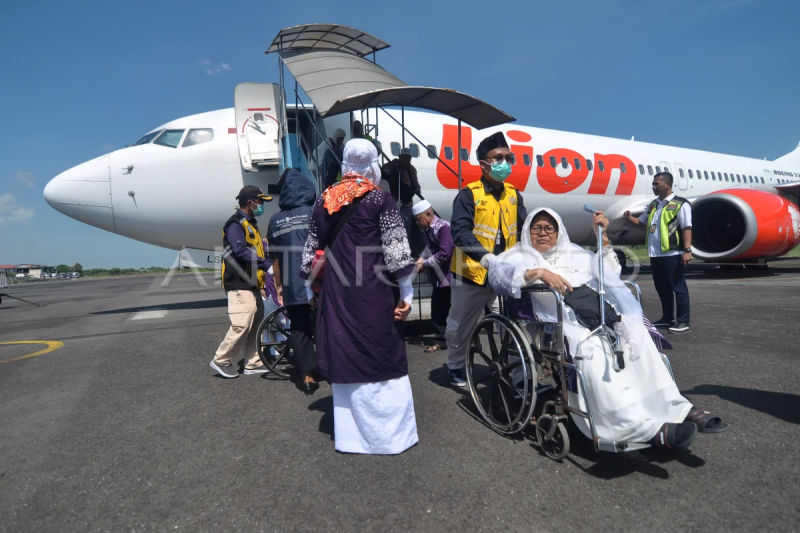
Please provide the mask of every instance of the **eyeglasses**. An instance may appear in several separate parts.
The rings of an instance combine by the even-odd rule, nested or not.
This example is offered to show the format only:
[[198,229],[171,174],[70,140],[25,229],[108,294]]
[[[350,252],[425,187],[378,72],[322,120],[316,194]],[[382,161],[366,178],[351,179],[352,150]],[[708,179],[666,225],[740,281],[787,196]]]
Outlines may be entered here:
[[539,225],[531,227],[531,233],[535,235],[539,235],[543,233],[548,235],[552,235],[556,233],[556,228],[551,225],[545,225],[547,226]]
[[516,162],[516,156],[512,153],[504,155],[498,155],[492,158],[487,157],[485,160],[488,162],[495,162],[500,163],[505,160],[507,162],[511,165],[514,165]]

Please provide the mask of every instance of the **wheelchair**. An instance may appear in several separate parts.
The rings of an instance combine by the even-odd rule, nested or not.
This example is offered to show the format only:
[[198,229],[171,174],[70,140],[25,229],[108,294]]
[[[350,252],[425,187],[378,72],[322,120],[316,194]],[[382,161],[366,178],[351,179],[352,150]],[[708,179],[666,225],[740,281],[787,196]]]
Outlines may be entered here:
[[[567,430],[568,416],[584,418],[588,424],[595,452],[626,452],[650,447],[646,443],[608,441],[597,436],[592,413],[592,403],[584,374],[567,353],[563,331],[563,300],[559,292],[545,285],[538,284],[521,289],[524,294],[549,293],[556,299],[557,323],[513,318],[509,309],[509,298],[501,297],[501,314],[488,314],[478,324],[471,334],[466,366],[466,379],[471,397],[482,419],[496,432],[506,435],[518,434],[533,425],[540,448],[547,457],[559,461],[566,457],[570,450],[570,440]],[[580,355],[580,344],[598,338],[616,370],[624,369],[620,340],[613,328],[602,324],[582,339],[573,352]],[[581,393],[586,411],[569,404],[569,391]],[[554,398],[545,403],[538,417],[534,416],[538,396],[554,392]],[[641,291],[636,283],[626,282],[641,303]],[[662,352],[662,359],[674,380],[669,360]],[[555,384],[544,381],[549,372]]]
[[290,362],[291,350],[288,345],[288,340],[291,335],[289,328],[289,322],[286,312],[286,307],[281,306],[268,313],[263,319],[257,330],[257,350],[262,363],[271,371],[267,375],[271,379],[286,380],[297,376],[292,373],[293,367]]

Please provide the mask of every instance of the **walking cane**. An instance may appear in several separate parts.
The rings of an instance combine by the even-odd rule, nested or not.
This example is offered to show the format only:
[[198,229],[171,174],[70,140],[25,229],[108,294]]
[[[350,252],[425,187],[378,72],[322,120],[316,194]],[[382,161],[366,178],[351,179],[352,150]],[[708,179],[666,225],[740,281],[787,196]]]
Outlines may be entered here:
[[[599,265],[599,274],[598,295],[600,310],[600,328],[606,329],[605,299],[604,280],[603,241],[602,243],[603,228],[602,224],[597,224],[597,254]],[[618,372],[624,367],[624,361],[621,352],[615,352],[612,364],[613,369]],[[583,209],[593,215],[597,210],[591,206],[585,203]]]

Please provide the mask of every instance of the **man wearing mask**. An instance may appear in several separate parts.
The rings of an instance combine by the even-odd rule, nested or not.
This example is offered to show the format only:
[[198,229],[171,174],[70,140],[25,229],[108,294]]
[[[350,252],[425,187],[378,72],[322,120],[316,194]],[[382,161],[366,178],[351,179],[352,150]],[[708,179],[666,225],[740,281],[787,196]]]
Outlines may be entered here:
[[334,132],[332,140],[332,146],[329,146],[325,153],[323,160],[323,184],[326,189],[341,179],[341,163],[343,155],[344,141],[346,135],[343,129],[337,128]]
[[[656,327],[669,328],[670,333],[676,334],[690,332],[690,311],[689,294],[684,274],[686,266],[692,258],[692,219],[691,204],[685,199],[672,193],[673,177],[670,172],[660,172],[654,176],[652,184],[653,191],[657,196],[640,217],[633,217],[628,210],[622,216],[634,225],[645,224],[647,228],[646,241],[654,284],[662,304],[662,317],[652,325]],[[677,304],[677,322],[675,314],[675,304]]]
[[271,277],[267,274],[270,264],[267,258],[256,218],[264,213],[265,203],[272,200],[258,186],[248,185],[241,189],[237,198],[239,207],[223,226],[222,284],[228,298],[228,310],[231,326],[209,365],[224,378],[238,378],[238,368],[233,364],[232,357],[238,357],[239,352],[244,349],[246,358],[244,370],[245,375],[262,374],[269,371],[261,362],[256,345],[257,330],[264,315],[264,307],[261,295],[268,280],[272,284]]
[[454,200],[451,227],[455,248],[451,269],[453,274],[451,293],[451,306],[445,333],[448,349],[447,364],[451,386],[465,387],[464,369],[471,332],[481,318],[485,306],[490,306],[497,297],[487,283],[486,256],[500,254],[515,245],[527,214],[522,196],[513,185],[504,182],[509,176],[516,161],[502,132],[498,132],[481,141],[476,151],[482,175],[480,180],[469,184],[460,191]]

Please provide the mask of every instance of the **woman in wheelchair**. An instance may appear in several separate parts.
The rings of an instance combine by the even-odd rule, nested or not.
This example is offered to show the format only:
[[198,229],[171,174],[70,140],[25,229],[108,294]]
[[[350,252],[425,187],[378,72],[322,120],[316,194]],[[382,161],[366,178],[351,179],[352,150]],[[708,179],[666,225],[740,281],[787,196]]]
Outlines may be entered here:
[[[729,429],[718,416],[695,408],[680,393],[650,334],[660,335],[645,326],[640,305],[619,277],[621,268],[610,242],[605,242],[601,254],[595,254],[571,243],[559,214],[547,208],[531,210],[522,231],[522,242],[512,249],[498,256],[489,256],[485,263],[489,269],[489,283],[498,294],[510,296],[508,310],[513,318],[557,323],[556,301],[549,293],[521,293],[521,288],[534,283],[544,283],[564,296],[563,329],[567,359],[577,365],[586,376],[587,397],[591,398],[594,423],[598,437],[617,442],[648,443],[660,448],[679,449],[689,447],[698,431],[716,433]],[[603,346],[599,338],[589,333],[600,325],[599,301],[597,293],[600,255],[604,263],[604,284],[606,295],[606,322],[617,334],[620,343],[614,350],[622,353],[622,361]],[[574,382],[574,390],[569,392],[569,404],[586,412],[583,398]],[[583,434],[592,437],[587,419],[577,416],[572,418]],[[602,212],[595,212],[593,224],[609,225]]]

